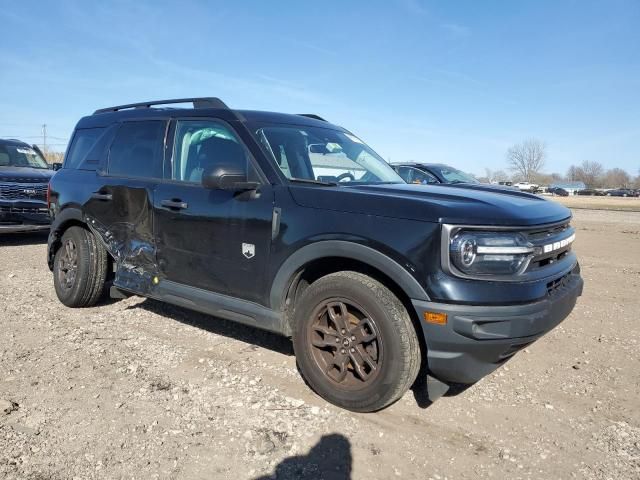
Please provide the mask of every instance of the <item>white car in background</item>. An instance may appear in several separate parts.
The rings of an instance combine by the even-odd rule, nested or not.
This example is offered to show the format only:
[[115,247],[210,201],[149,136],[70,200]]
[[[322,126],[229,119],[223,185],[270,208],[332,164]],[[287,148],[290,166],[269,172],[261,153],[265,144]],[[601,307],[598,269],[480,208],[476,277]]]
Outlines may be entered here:
[[513,184],[513,186],[523,191],[534,193],[539,190],[539,185],[537,184],[526,182],[518,182]]

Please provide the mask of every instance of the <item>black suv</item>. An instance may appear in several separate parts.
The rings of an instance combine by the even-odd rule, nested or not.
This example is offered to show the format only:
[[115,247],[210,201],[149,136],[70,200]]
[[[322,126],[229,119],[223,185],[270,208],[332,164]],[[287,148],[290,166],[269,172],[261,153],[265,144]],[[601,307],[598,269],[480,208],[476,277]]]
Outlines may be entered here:
[[37,231],[49,229],[50,219],[48,213],[46,199],[48,183],[54,172],[50,169],[41,152],[36,146],[31,146],[18,140],[6,140],[0,139],[0,233]]
[[[569,209],[527,193],[499,190],[487,185],[409,185],[359,137],[316,116],[232,110],[217,98],[149,102],[102,109],[78,122],[62,168],[51,181],[50,208],[54,218],[48,244],[48,260],[58,298],[69,307],[85,307],[96,303],[107,283],[114,298],[135,293],[292,337],[299,368],[310,386],[327,400],[348,409],[365,412],[381,409],[401,397],[416,379],[421,369],[432,399],[453,383],[473,384],[561,322],[572,311],[583,284],[576,256],[571,248],[575,236]],[[191,102],[194,108],[166,108],[161,105]]]

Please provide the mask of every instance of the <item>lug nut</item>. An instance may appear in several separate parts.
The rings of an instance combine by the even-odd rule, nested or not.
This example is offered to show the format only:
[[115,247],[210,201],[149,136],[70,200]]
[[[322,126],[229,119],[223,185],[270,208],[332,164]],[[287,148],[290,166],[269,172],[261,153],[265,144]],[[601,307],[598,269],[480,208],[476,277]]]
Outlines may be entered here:
[[350,351],[352,353],[356,352],[355,351],[355,348],[351,348]]
[[335,340],[336,343],[339,343],[340,341],[340,339],[336,337]]
[[343,335],[347,332],[346,331],[345,329],[342,329],[341,332]]
[[346,354],[346,350],[345,349],[341,349],[341,353],[344,354]]
[[356,338],[353,334],[351,337],[352,342],[353,341],[357,340],[356,339]]

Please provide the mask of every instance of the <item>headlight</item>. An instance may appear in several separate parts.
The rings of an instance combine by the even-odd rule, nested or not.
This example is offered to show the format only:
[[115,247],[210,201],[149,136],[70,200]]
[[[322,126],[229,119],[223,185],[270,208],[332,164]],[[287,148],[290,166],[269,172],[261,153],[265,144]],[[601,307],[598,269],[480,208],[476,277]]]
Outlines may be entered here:
[[515,232],[495,232],[461,231],[452,237],[450,243],[450,254],[451,262],[461,273],[471,275],[511,275],[523,272],[527,267],[535,251],[534,246],[528,242],[522,234]]

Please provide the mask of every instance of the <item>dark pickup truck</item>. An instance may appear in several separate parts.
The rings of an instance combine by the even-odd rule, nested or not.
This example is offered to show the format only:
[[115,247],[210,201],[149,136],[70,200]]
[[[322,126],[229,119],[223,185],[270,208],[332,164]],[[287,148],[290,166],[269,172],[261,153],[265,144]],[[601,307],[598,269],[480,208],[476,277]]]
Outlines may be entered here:
[[46,199],[48,183],[54,172],[49,167],[38,148],[17,140],[8,140],[0,139],[0,234],[5,233],[39,231],[48,229],[50,222]]
[[[580,269],[572,246],[575,236],[569,209],[531,194],[484,185],[409,185],[376,153],[351,132],[310,114],[296,115],[230,109],[218,98],[194,98],[132,104],[98,110],[78,122],[63,167],[51,181],[50,209],[54,217],[48,243],[48,260],[59,301],[72,308],[94,305],[108,285],[114,298],[135,294],[182,306],[291,337],[300,371],[310,386],[326,400],[345,408],[365,412],[379,410],[400,398],[421,374],[433,399],[453,384],[473,384],[509,360],[517,352],[544,335],[569,315],[583,289]],[[188,102],[194,107],[168,108]]]

